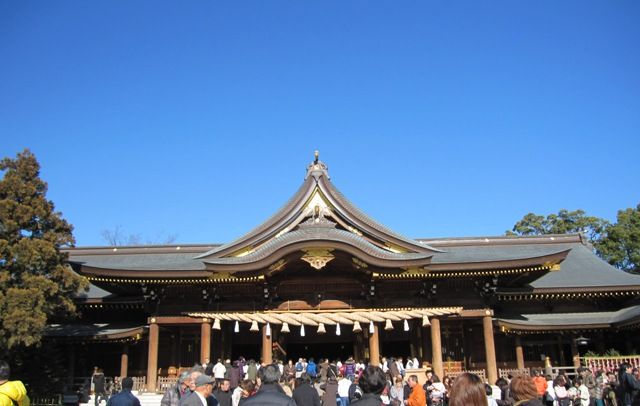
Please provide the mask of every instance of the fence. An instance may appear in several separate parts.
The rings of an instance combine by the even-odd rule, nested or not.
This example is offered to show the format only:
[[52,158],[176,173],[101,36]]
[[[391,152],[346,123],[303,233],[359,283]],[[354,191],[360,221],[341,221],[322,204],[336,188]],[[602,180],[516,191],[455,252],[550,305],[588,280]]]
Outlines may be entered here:
[[513,376],[522,375],[526,376],[530,376],[530,368],[516,369],[518,368],[513,368],[511,369],[500,369],[498,370],[499,374],[498,374],[500,378],[505,378],[505,379],[509,377],[509,375]]
[[158,377],[156,389],[156,392],[161,393],[163,393],[172,386],[177,383],[178,378],[176,377]]
[[587,367],[594,373],[598,370],[610,371],[614,372],[618,370],[620,363],[628,363],[633,368],[640,368],[640,356],[636,355],[632,355],[630,356],[622,356],[600,357],[580,357],[581,365]]
[[133,381],[133,390],[136,391],[141,392],[145,392],[146,390],[146,376],[141,376],[143,377],[132,377]]
[[454,378],[464,373],[469,373],[474,374],[478,376],[483,380],[481,381],[486,381],[486,371],[483,369],[478,369],[476,370],[472,370],[452,371],[448,372],[447,375]]
[[37,397],[33,397],[31,400],[31,406],[57,406],[62,405],[62,395],[53,395],[55,396]]

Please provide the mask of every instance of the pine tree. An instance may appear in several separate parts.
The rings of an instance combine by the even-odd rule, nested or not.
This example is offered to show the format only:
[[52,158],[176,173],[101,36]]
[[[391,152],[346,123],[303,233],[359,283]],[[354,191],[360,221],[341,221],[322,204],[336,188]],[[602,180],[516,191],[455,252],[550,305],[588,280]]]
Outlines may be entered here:
[[29,150],[23,150],[15,159],[5,158],[0,162],[0,169],[4,175],[0,183],[0,315],[0,349],[4,351],[36,346],[40,344],[45,327],[51,318],[73,316],[76,310],[73,300],[74,294],[87,288],[87,281],[72,271],[66,263],[67,256],[59,249],[73,245],[72,227],[54,208],[54,204],[46,198],[47,185],[39,176],[40,166],[35,157]]

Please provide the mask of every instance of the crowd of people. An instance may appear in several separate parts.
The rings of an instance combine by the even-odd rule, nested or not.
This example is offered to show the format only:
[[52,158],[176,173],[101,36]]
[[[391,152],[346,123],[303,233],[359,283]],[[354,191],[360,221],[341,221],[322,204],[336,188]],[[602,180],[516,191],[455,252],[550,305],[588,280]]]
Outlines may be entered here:
[[[379,366],[367,365],[350,357],[344,362],[324,359],[317,362],[300,358],[297,362],[262,364],[241,357],[234,362],[218,360],[215,364],[206,362],[181,373],[176,383],[165,392],[160,406],[238,406],[271,405],[294,406],[367,406],[371,405],[414,406],[640,406],[640,372],[623,362],[616,373],[579,368],[573,379],[562,373],[553,378],[535,370],[531,374],[500,378],[494,383],[485,382],[478,375],[467,373],[440,378],[428,368],[422,380],[414,373],[417,360],[411,359],[405,365],[401,359],[382,359]],[[119,384],[119,392],[103,397],[104,374],[96,369],[91,382],[96,395],[96,406],[102,400],[107,400],[107,406],[140,406],[140,401],[132,393],[133,379],[125,376]],[[29,400],[23,382],[9,380],[10,368],[6,362],[0,360],[0,406],[29,406]]]
[[446,376],[441,380],[432,370],[426,369],[423,383],[411,370],[419,367],[416,359],[410,359],[404,364],[401,358],[391,359],[383,358],[379,366],[369,366],[350,357],[346,361],[322,359],[318,362],[301,358],[296,362],[292,361],[261,365],[253,360],[246,361],[241,357],[235,362],[218,360],[215,364],[207,362],[182,373],[176,385],[167,390],[162,399],[161,406],[230,406],[249,405],[348,406],[384,405],[401,406],[633,406],[640,406],[640,375],[627,364],[622,364],[618,374],[599,371],[594,374],[588,368],[579,368],[577,376],[572,379],[562,373],[553,379],[535,370],[529,376],[521,375],[499,379],[494,383],[485,382],[477,375],[465,373],[455,376]]

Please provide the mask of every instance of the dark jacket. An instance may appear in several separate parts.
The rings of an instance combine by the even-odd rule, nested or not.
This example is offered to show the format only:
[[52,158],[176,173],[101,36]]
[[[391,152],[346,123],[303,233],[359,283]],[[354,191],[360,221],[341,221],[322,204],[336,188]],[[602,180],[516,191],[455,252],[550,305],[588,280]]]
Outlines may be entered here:
[[239,367],[235,361],[229,373],[230,388],[236,388],[239,384],[241,381],[241,371]]
[[226,391],[226,392],[219,389],[218,389],[213,392],[213,394],[218,401],[220,405],[221,406],[232,406],[232,397],[231,399],[232,394],[231,391]]
[[619,389],[619,396],[623,401],[623,405],[631,404],[635,406],[640,405],[640,401],[636,395],[640,388],[640,382],[631,374],[624,372],[619,378],[620,382]]
[[105,377],[103,373],[97,373],[93,376],[94,390],[96,394],[104,394],[106,393],[105,384]]
[[293,391],[293,400],[296,402],[297,406],[320,406],[320,398],[318,394],[317,390],[308,384],[302,384]]
[[138,398],[133,395],[130,390],[124,388],[121,392],[111,397],[107,403],[107,406],[140,406],[140,402]]
[[284,394],[280,386],[277,384],[270,383],[272,384],[263,384],[258,392],[253,396],[244,399],[241,403],[244,406],[257,406],[261,405],[268,406],[272,405],[275,406],[296,406],[296,402],[291,398]]
[[350,405],[367,406],[380,406],[382,403],[382,401],[379,394],[369,393],[365,394],[364,394],[361,398],[350,403]]
[[352,402],[362,397],[363,393],[362,389],[355,383],[352,383],[349,388],[348,393],[349,402]]
[[179,383],[170,387],[165,393],[161,400],[160,406],[179,406],[182,395],[179,389]]
[[337,404],[336,401],[337,392],[338,388],[338,384],[335,380],[331,379],[324,384],[319,387],[325,391],[322,397],[322,402],[323,406],[334,406]]

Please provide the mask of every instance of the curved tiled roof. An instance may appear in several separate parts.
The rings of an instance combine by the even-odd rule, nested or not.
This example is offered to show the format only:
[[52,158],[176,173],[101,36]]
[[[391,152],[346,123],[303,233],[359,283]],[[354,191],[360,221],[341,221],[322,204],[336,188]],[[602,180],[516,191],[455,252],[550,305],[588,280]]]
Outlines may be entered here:
[[[441,252],[438,250],[399,234],[380,224],[365,214],[349,201],[330,181],[326,167],[322,162],[317,161],[315,165],[310,165],[303,184],[289,201],[279,210],[266,221],[248,233],[234,241],[212,249],[195,257],[199,259],[211,257],[224,257],[240,250],[247,249],[268,240],[276,235],[295,220],[300,214],[308,200],[312,195],[317,186],[324,196],[331,201],[337,211],[335,215],[346,218],[351,225],[358,229],[362,229],[384,243],[388,241],[405,249],[416,252]],[[314,166],[320,166],[322,170],[313,170]]]
[[435,252],[443,252],[440,250],[432,247],[425,243],[421,243],[417,241],[402,235],[377,222],[363,212],[352,203],[327,179],[321,177],[319,184],[327,189],[329,196],[334,198],[339,205],[349,214],[362,223],[368,226],[371,231],[376,231],[381,232],[384,237],[390,237],[396,240],[397,243],[417,250],[420,252],[428,251]]
[[343,230],[333,228],[319,227],[305,227],[282,235],[268,242],[252,253],[239,257],[208,258],[203,261],[208,264],[244,264],[259,261],[268,257],[280,249],[301,242],[314,242],[327,243],[338,242],[347,244],[356,248],[369,256],[387,261],[421,260],[430,258],[433,254],[429,253],[397,253],[382,249],[370,243],[361,237],[353,233]]
[[284,228],[289,220],[291,222],[292,212],[302,205],[312,192],[315,185],[315,181],[312,177],[308,177],[305,181],[292,197],[279,210],[263,223],[241,237],[233,241],[212,249],[196,257],[197,258],[203,258],[216,255],[220,256],[229,254],[230,252],[237,251],[240,247],[252,244],[255,240],[259,240],[262,235],[266,233],[270,235],[276,234],[273,229],[279,226]]
[[576,326],[608,327],[612,325],[623,324],[639,317],[640,317],[640,304],[615,311],[601,312],[569,313],[520,314],[518,315],[503,315],[497,318],[498,324],[508,326],[514,329],[542,329],[550,327],[557,328]]

